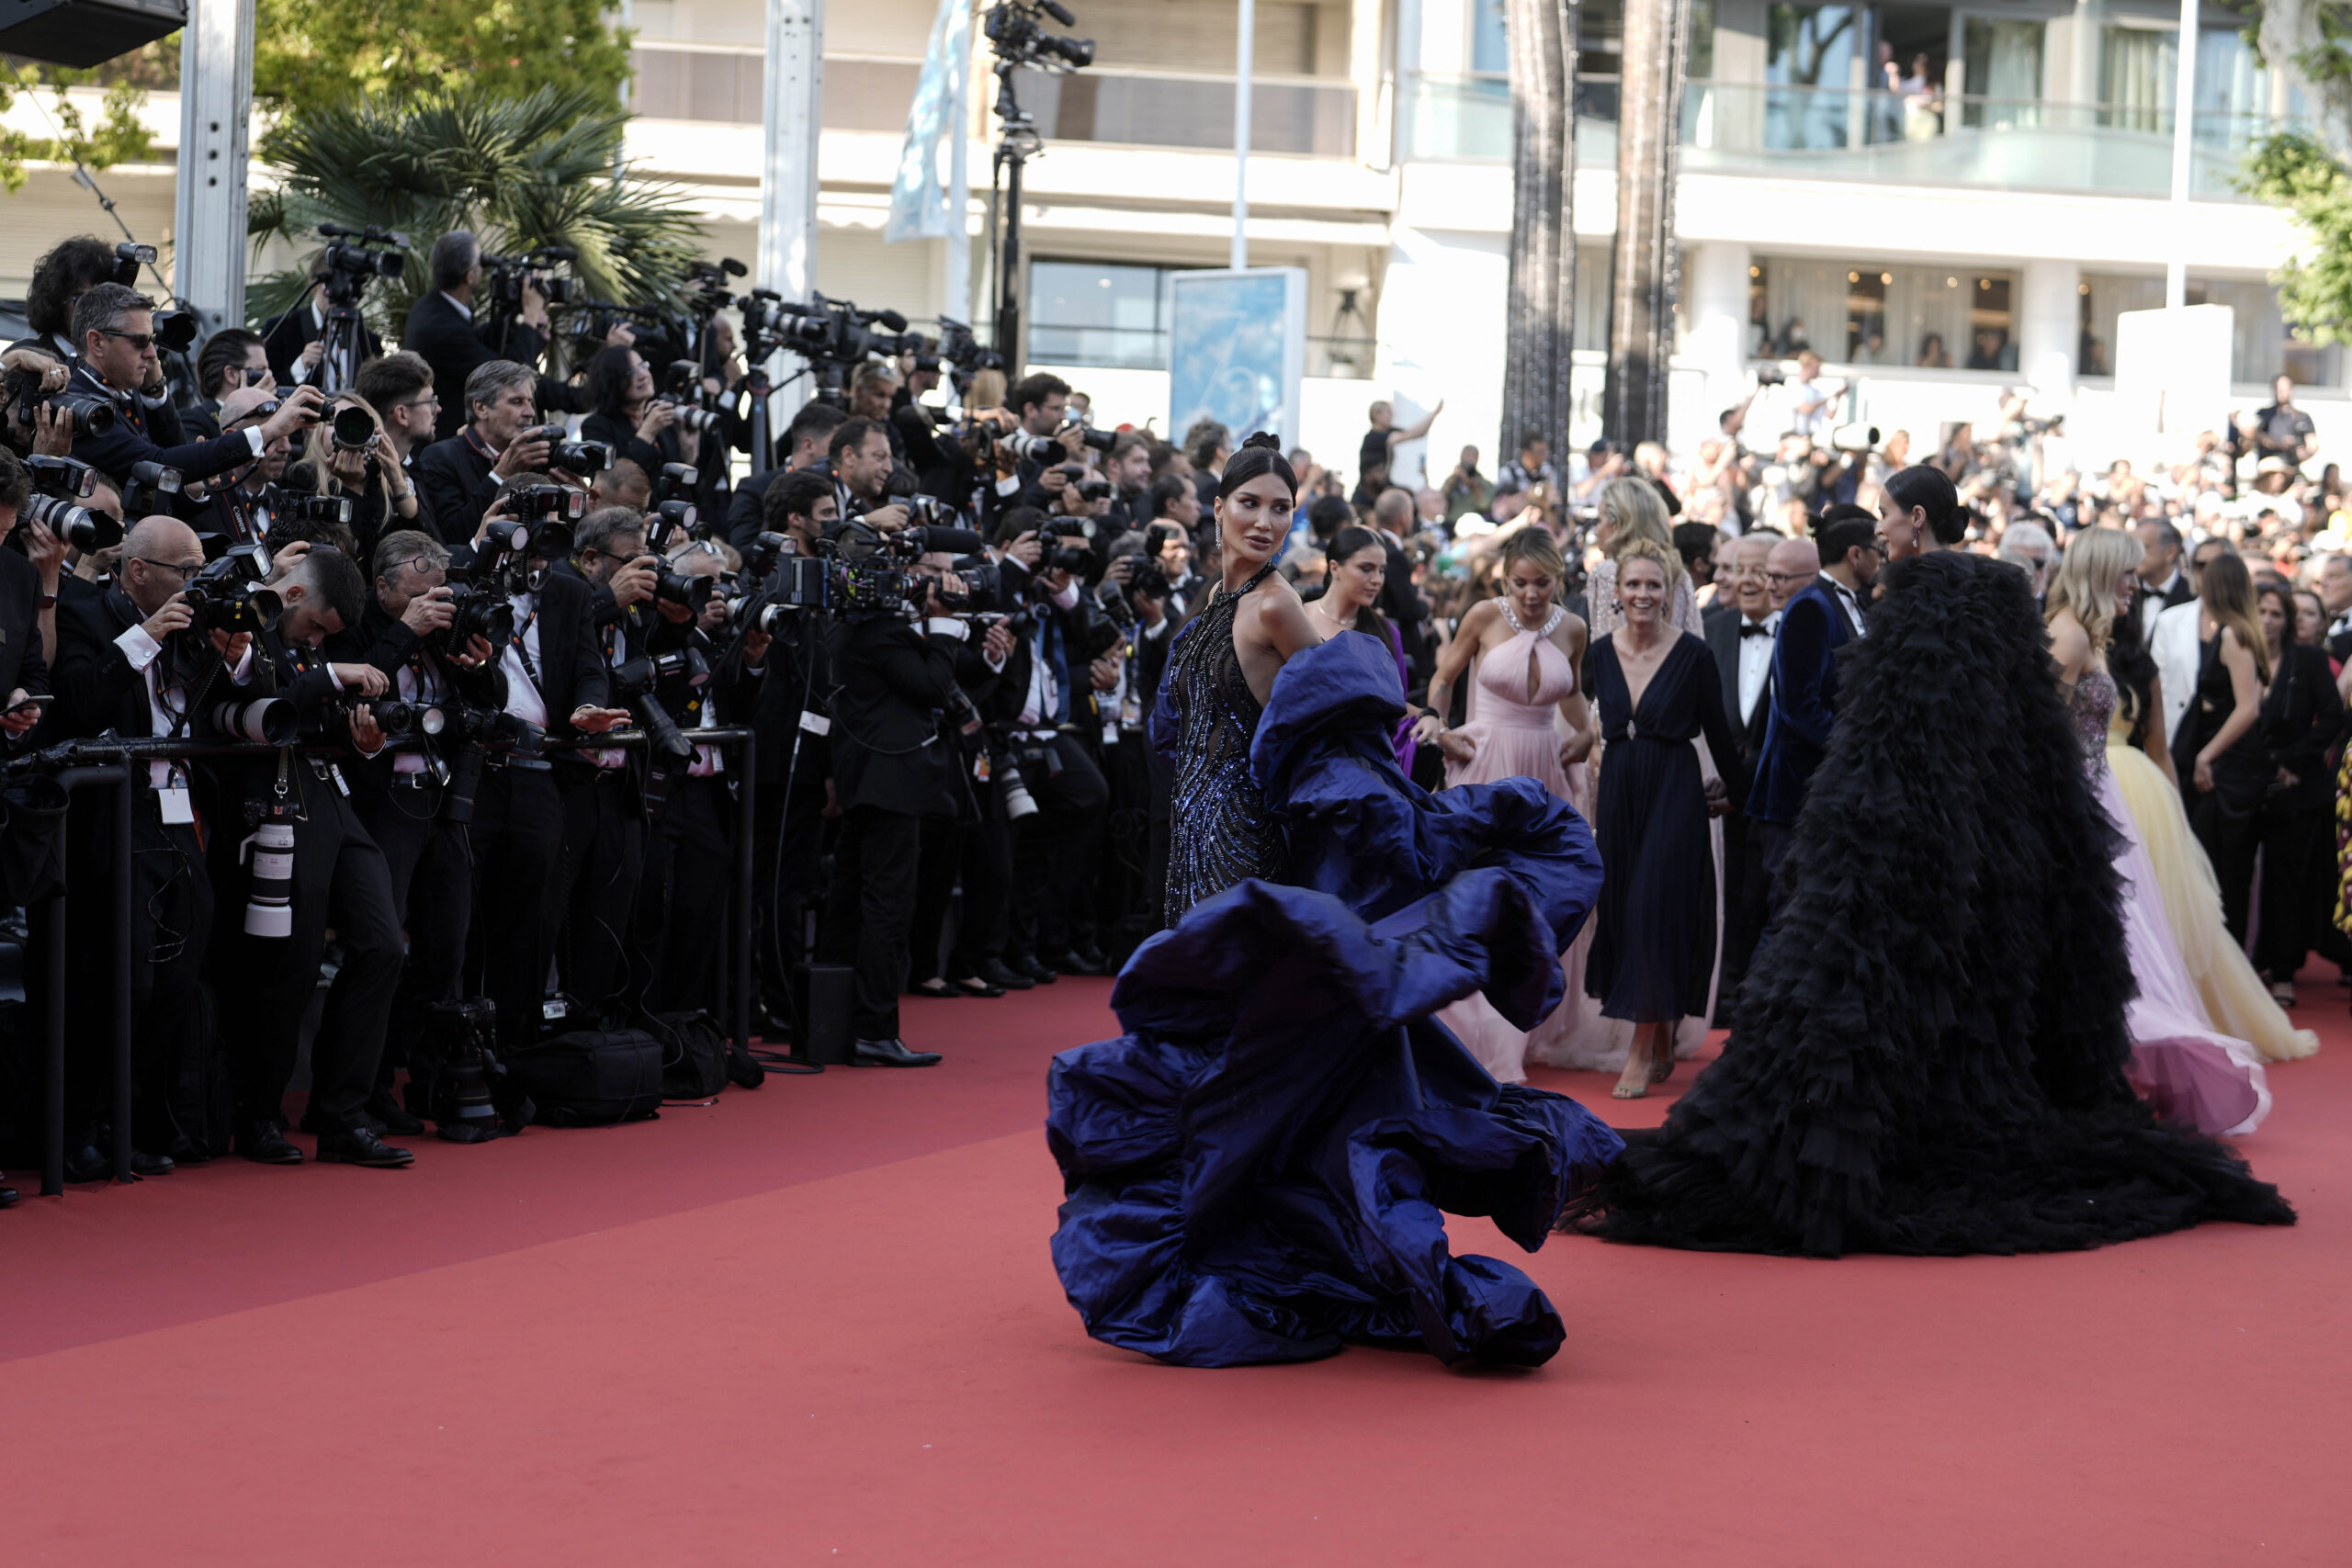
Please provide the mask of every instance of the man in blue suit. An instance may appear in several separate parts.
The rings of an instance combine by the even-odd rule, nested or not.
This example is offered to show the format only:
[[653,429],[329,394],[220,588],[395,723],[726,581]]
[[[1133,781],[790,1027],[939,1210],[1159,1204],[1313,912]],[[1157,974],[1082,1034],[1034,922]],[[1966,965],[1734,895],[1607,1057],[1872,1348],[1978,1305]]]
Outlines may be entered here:
[[1773,655],[1769,719],[1747,808],[1761,835],[1764,872],[1778,889],[1780,863],[1785,859],[1809,781],[1826,754],[1836,714],[1838,653],[1848,642],[1865,634],[1864,605],[1882,558],[1873,519],[1860,507],[1838,506],[1826,511],[1815,531],[1821,574],[1790,600],[1781,615]]

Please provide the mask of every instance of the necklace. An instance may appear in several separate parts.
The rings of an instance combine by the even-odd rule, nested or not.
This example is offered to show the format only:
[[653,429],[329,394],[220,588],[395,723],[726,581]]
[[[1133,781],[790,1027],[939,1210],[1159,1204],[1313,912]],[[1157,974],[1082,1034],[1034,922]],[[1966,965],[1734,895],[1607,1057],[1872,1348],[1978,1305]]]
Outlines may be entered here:
[[[1548,637],[1558,628],[1567,613],[1563,605],[1555,602],[1538,635]],[[1515,633],[1527,631],[1529,627],[1521,621],[1508,597],[1498,599],[1508,624]]]

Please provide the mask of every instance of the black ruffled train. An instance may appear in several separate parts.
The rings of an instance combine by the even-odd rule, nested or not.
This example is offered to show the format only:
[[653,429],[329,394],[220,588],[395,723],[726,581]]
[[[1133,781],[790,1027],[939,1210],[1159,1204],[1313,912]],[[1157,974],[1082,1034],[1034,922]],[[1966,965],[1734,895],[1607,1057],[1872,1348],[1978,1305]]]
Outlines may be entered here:
[[1923,1255],[2086,1248],[2218,1220],[2291,1224],[2294,1211],[2223,1145],[2154,1117],[2127,1083],[2125,1008],[2132,991],[2114,867],[2115,834],[2090,791],[2024,577],[2002,564],[1945,551],[1891,567],[1867,638],[1849,647],[1840,675],[1840,715],[1828,757],[1813,781],[1787,864],[1789,896],[1747,972],[1729,1043],[1651,1136],[1639,1135],[1566,1222],[1618,1240],[1688,1247],[1835,1256],[1852,1249]]

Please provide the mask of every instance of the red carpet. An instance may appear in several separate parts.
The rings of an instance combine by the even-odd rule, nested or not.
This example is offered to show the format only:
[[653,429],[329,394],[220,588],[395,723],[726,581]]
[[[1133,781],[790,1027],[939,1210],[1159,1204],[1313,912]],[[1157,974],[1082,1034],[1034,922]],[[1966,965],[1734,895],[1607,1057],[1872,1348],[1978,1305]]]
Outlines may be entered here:
[[[2352,1029],[2339,988],[2313,979],[2297,1021],[2322,1029],[2324,1054],[2273,1072],[2278,1111],[2245,1149],[2303,1211],[2295,1230],[2205,1229],[2093,1254],[2041,1258],[1792,1260],[1665,1253],[1561,1236],[1526,1263],[1570,1323],[1567,1349],[1535,1374],[1454,1373],[1422,1357],[1355,1350],[1320,1364],[1225,1373],[1171,1371],[1089,1342],[1059,1293],[1046,1251],[1058,1185],[1039,1129],[1046,1057],[1104,1031],[1106,982],[1070,981],[1023,1000],[909,1004],[908,1038],[950,1053],[943,1068],[786,1078],[631,1129],[532,1133],[481,1149],[423,1142],[411,1172],[220,1164],[124,1189],[82,1189],[0,1215],[0,1426],[9,1459],[0,1563],[204,1564],[277,1559],[490,1564],[1064,1563],[2341,1564],[2352,1559],[2342,1479],[2352,1322]],[[1664,1100],[1618,1107],[1595,1075],[1544,1076],[1627,1124],[1657,1120]],[[1458,1224],[1458,1244],[1519,1257],[1480,1223]]]

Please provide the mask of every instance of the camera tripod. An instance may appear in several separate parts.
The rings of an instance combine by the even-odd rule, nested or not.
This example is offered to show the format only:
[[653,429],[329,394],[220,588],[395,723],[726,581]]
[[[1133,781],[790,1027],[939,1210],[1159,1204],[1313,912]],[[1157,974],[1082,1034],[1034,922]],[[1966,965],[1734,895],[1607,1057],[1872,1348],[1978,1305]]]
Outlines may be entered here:
[[368,356],[365,324],[356,302],[334,302],[332,286],[321,340],[324,347],[311,382],[329,397],[353,386],[358,367]]

